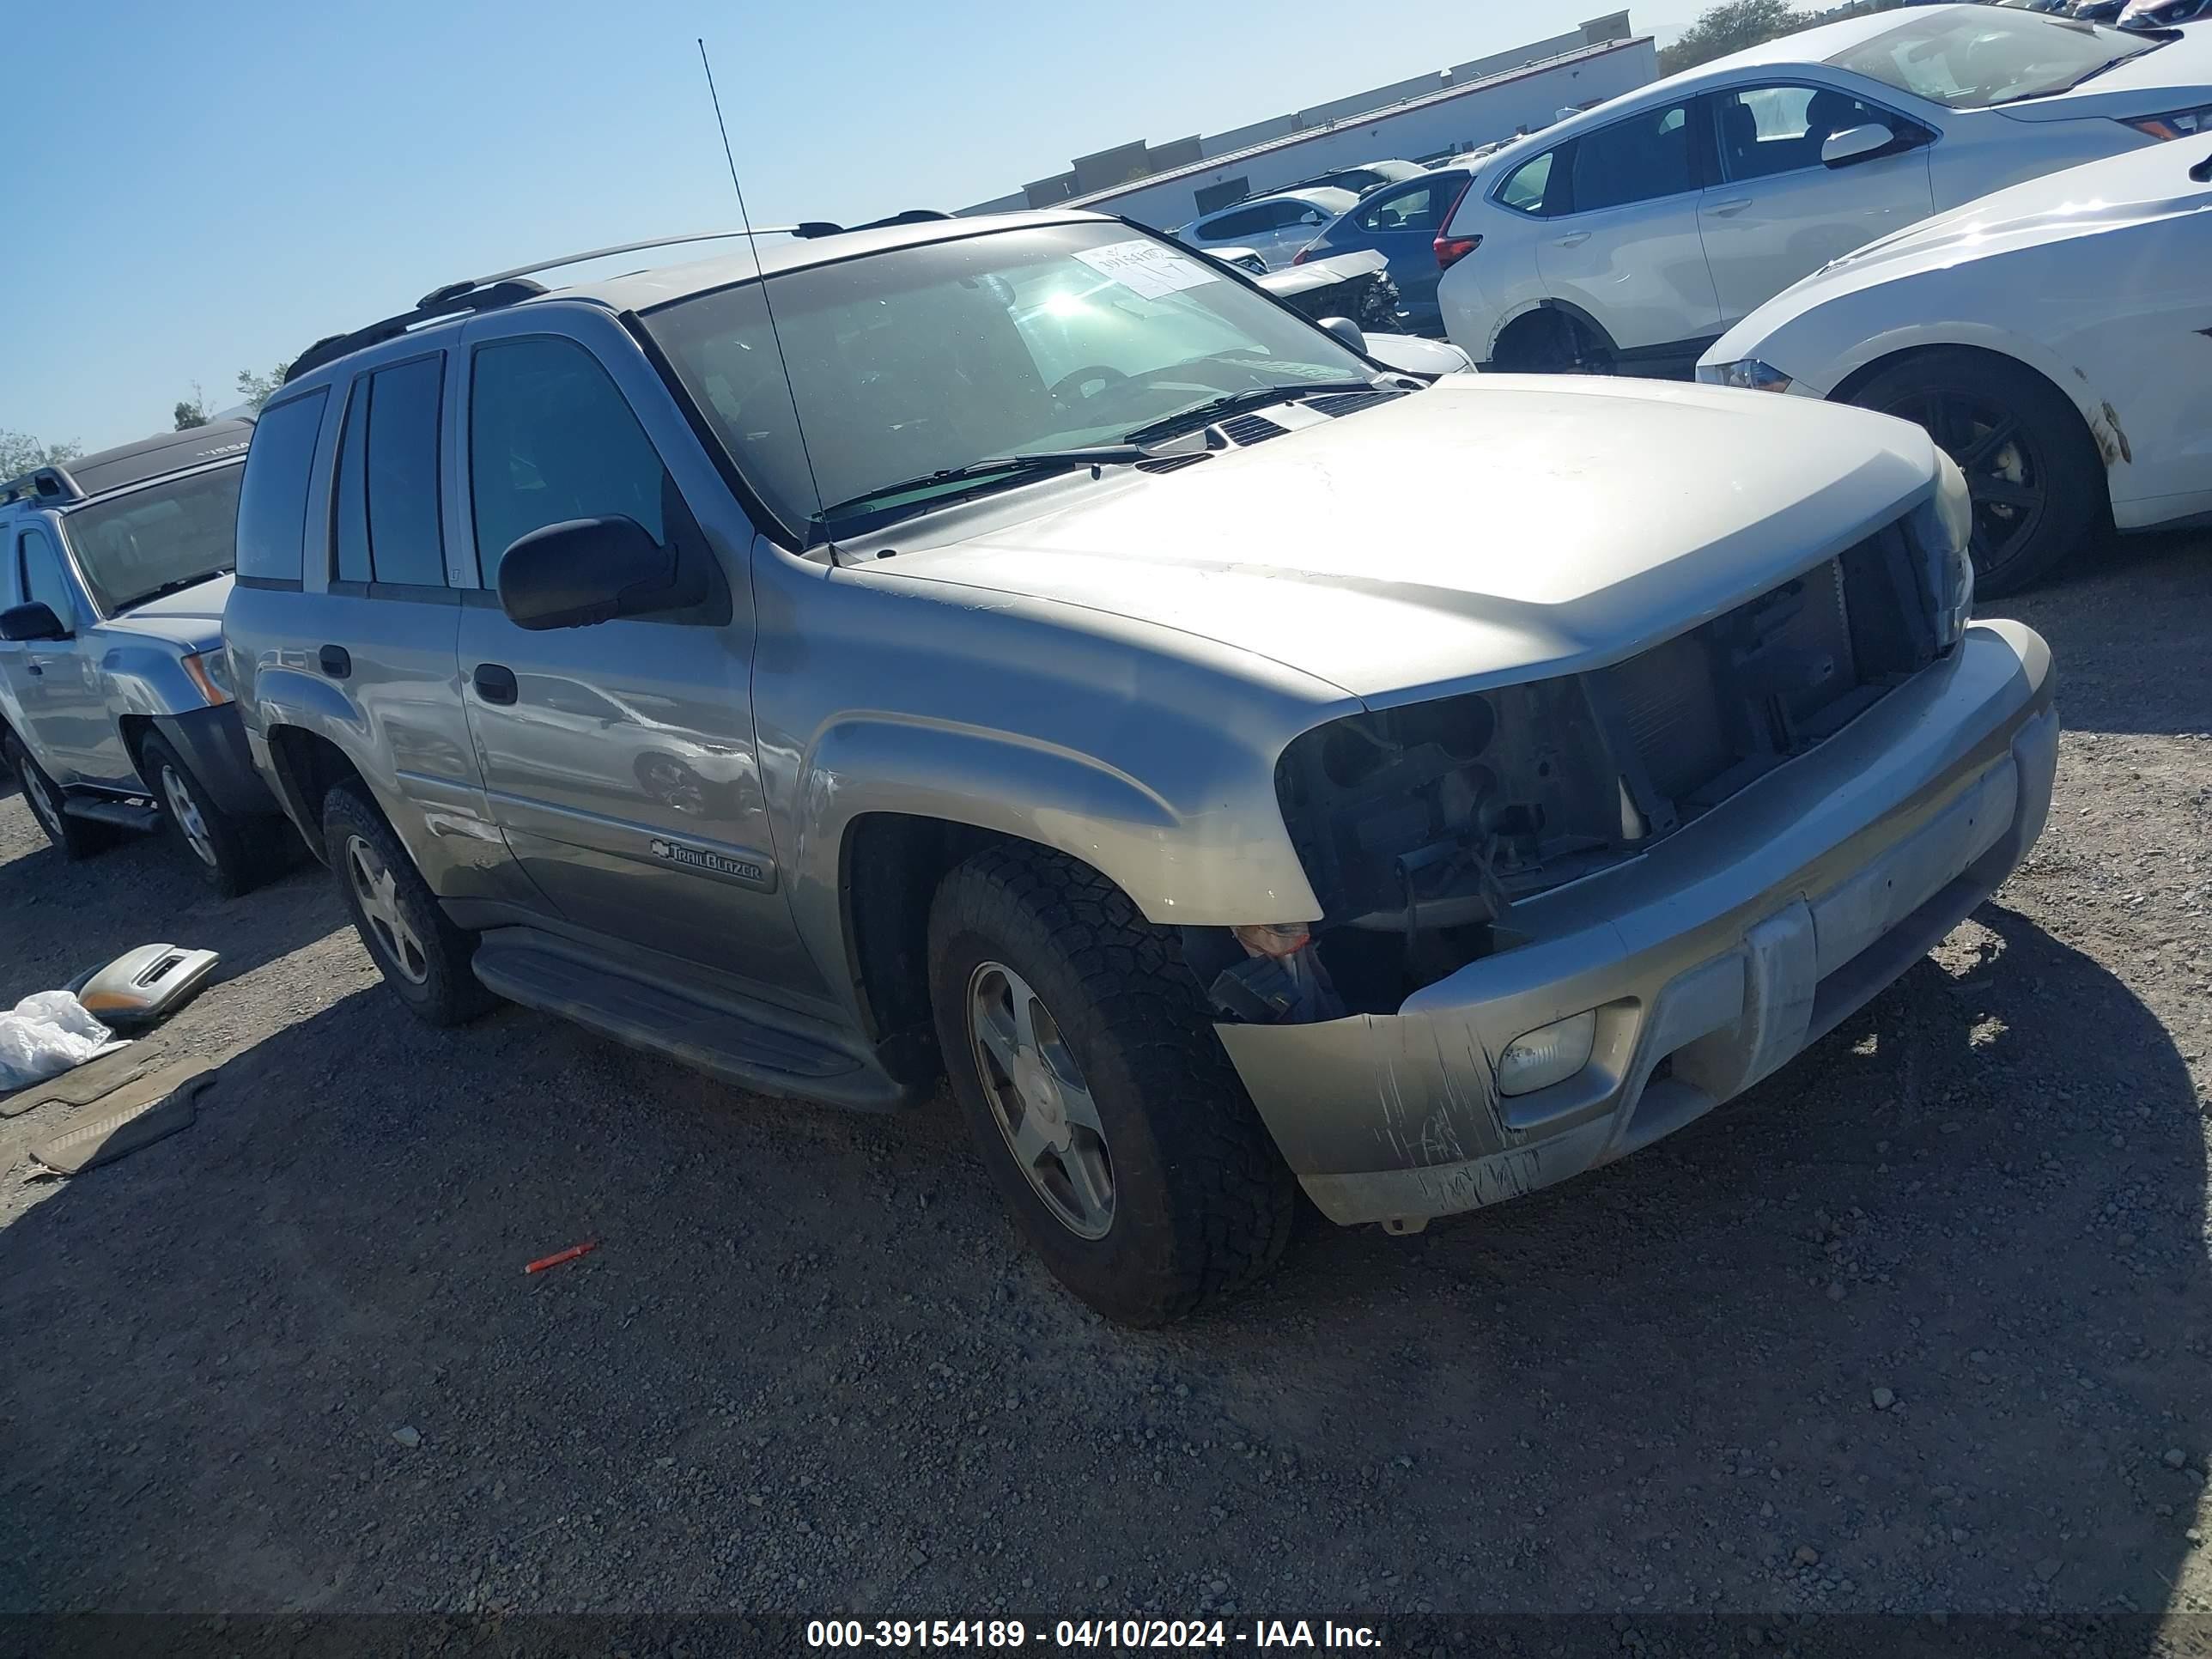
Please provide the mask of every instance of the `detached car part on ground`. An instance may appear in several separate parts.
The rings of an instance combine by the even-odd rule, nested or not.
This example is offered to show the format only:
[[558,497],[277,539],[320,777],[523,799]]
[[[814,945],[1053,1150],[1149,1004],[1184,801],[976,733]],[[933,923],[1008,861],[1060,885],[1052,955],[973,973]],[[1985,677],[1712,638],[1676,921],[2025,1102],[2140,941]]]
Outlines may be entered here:
[[2212,514],[2212,304],[2204,274],[2212,268],[2212,134],[2090,163],[2001,191],[1863,248],[1784,292],[1715,343],[1698,371],[1701,380],[1862,404],[1923,425],[1963,468],[1973,494],[1976,579],[1985,593],[2010,593],[2051,571],[2107,522],[2124,531],[2149,530]]
[[253,884],[284,840],[278,808],[248,757],[232,696],[220,624],[234,553],[235,503],[252,423],[241,420],[167,434],[0,483],[0,748],[43,831],[70,859],[98,850],[116,830],[171,827],[197,872],[219,891],[235,894]]
[[[873,228],[550,292],[519,274],[438,291],[416,310],[307,352],[258,427],[240,510],[240,576],[226,621],[255,757],[341,887],[386,982],[425,1019],[465,1020],[497,992],[761,1091],[877,1109],[921,1104],[948,1072],[982,1158],[1030,1244],[1066,1286],[1116,1320],[1169,1320],[1264,1273],[1285,1249],[1300,1186],[1332,1219],[1403,1230],[1538,1188],[1642,1146],[1752,1085],[1879,992],[2003,881],[2045,821],[2057,744],[2049,653],[2017,623],[1968,624],[1970,499],[1957,469],[1905,422],[1816,403],[1649,383],[1395,374],[1161,237],[1091,215],[1043,213]],[[631,763],[652,744],[717,787],[657,791]],[[598,741],[562,724],[579,685],[635,737]],[[434,514],[377,484],[380,465],[437,477]]]

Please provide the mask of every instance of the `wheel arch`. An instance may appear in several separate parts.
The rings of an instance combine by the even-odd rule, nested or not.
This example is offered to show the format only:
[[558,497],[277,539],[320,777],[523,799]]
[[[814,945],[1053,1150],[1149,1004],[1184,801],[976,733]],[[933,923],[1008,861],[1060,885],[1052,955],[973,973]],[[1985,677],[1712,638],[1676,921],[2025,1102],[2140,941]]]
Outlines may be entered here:
[[1608,331],[1585,308],[1570,301],[1547,295],[1525,302],[1501,317],[1493,328],[1485,367],[1494,366],[1500,349],[1510,337],[1516,338],[1533,331],[1543,323],[1564,315],[1587,330],[1607,350],[1617,354],[1620,347]]
[[2117,471],[2132,465],[2129,442],[2112,403],[2101,396],[2086,372],[2075,365],[2071,371],[2053,355],[2031,342],[1991,329],[1899,337],[1893,336],[1869,341],[1863,351],[1840,376],[1827,396],[1829,401],[1849,402],[1877,375],[1927,356],[1947,353],[1981,358],[2030,374],[2046,385],[2079,419],[2079,434],[2098,459],[2104,480],[2106,512],[2110,510]]
[[316,858],[326,865],[331,862],[321,830],[321,806],[331,787],[349,781],[360,784],[373,803],[375,796],[362,773],[339,745],[324,734],[300,726],[281,723],[267,726],[264,734],[269,753],[270,778],[284,811]]

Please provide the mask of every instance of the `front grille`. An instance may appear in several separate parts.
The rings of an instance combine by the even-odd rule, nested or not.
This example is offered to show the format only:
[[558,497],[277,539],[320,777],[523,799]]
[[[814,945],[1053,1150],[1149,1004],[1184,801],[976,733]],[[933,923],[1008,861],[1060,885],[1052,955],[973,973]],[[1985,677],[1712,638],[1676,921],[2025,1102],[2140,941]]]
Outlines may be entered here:
[[1935,635],[1917,565],[1901,526],[1893,526],[1821,565],[1688,632],[1591,676],[1591,693],[1627,787],[1654,833],[1663,830],[1714,805],[1773,767],[1820,743],[1935,657]]

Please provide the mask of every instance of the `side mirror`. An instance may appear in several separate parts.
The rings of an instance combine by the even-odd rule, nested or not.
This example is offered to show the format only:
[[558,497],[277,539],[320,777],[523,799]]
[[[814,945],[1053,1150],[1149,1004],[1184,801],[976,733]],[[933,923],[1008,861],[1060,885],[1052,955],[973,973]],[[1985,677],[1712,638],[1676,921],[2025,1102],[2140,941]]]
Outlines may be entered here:
[[1824,166],[1833,168],[1870,158],[1889,149],[1895,142],[1895,135],[1890,126],[1876,121],[1833,132],[1823,143],[1820,157]]
[[544,526],[517,539],[504,552],[498,568],[497,586],[502,611],[519,626],[532,630],[573,628],[673,608],[680,605],[675,550],[658,544],[642,526],[624,515],[564,521]]
[[1318,325],[1354,351],[1364,356],[1368,350],[1366,339],[1361,329],[1351,319],[1339,316],[1320,319]]
[[25,642],[63,640],[70,637],[70,632],[47,603],[32,601],[0,611],[0,641]]

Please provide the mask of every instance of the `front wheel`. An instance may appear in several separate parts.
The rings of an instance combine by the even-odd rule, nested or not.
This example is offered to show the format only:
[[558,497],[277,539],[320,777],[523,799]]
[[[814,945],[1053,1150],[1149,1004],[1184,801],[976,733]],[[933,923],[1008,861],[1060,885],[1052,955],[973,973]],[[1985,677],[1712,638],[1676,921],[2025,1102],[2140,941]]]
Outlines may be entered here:
[[1204,1002],[1169,933],[1150,926],[1103,877],[1060,855],[1033,848],[1000,848],[978,854],[948,876],[932,908],[929,964],[932,1000],[944,1057],[979,1152],[1028,1244],[1071,1291],[1110,1320],[1140,1326],[1166,1323],[1259,1277],[1279,1258],[1291,1231],[1297,1188],[1211,1029]]
[[2078,411],[2039,374],[1993,356],[1962,351],[1930,351],[1881,371],[1854,392],[1849,401],[1920,424],[1962,470],[1972,499],[1972,554],[1978,597],[1996,598],[2015,592],[2040,580],[2089,538],[2108,501],[2103,473]]
[[12,732],[0,733],[0,752],[15,775],[33,815],[49,840],[70,861],[80,860],[109,844],[111,836],[105,826],[92,821],[70,817],[64,809],[62,792]]
[[191,867],[215,891],[230,897],[247,891],[268,874],[275,860],[275,838],[269,823],[236,817],[217,805],[170,743],[157,732],[146,736],[139,752],[143,774],[156,790],[166,821],[188,855]]

